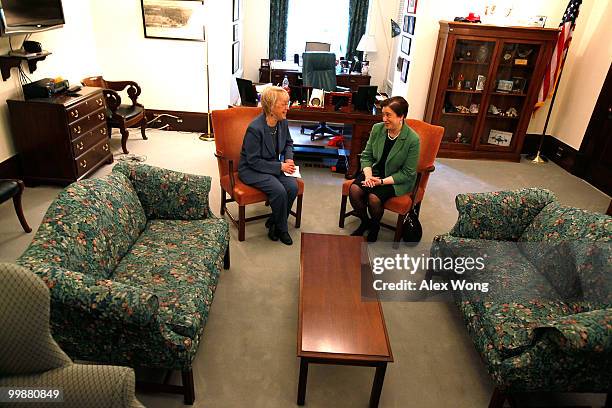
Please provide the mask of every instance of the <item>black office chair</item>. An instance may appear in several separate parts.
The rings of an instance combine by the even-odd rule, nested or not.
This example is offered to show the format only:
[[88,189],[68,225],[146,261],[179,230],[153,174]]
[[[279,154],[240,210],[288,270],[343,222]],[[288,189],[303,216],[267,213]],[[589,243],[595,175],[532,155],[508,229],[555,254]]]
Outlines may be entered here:
[[236,78],[238,88],[240,96],[242,106],[257,106],[257,92],[253,84],[250,80],[240,78]]
[[[302,73],[304,86],[320,89],[327,91],[348,91],[348,88],[341,87],[337,87],[336,79],[335,60],[335,54],[326,52],[307,52],[303,54],[303,66]],[[305,125],[301,126],[301,133],[304,134],[306,129],[312,130],[311,136],[311,140],[315,140],[316,136],[320,134],[320,138],[332,136],[337,136],[343,134],[343,127],[330,127],[325,122],[321,122],[317,125]]]

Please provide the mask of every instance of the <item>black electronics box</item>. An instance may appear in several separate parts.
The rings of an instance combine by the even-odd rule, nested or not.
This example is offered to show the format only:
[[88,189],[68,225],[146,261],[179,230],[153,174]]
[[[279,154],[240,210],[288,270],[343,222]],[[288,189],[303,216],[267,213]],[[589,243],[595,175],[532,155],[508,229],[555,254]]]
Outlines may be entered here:
[[58,82],[54,82],[53,78],[46,78],[27,84],[23,85],[23,91],[25,99],[41,98],[47,98],[66,91],[69,86],[68,80],[63,80]]

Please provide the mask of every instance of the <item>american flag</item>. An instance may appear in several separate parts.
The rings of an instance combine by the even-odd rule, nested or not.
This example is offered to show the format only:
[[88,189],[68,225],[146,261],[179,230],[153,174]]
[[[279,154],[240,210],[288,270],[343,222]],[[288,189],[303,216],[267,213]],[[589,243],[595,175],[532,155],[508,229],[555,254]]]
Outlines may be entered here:
[[545,100],[553,94],[557,83],[558,76],[560,72],[563,57],[567,52],[568,47],[569,47],[582,0],[570,0],[559,26],[561,29],[553,53],[552,58],[548,65],[539,93],[537,102],[535,107],[536,109],[544,105]]

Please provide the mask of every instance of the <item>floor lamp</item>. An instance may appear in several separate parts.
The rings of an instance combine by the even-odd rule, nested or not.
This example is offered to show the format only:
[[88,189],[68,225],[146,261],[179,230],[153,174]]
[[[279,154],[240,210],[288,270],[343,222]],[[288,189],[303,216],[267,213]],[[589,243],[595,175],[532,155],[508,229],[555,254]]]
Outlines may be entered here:
[[206,132],[201,134],[199,137],[200,140],[205,141],[214,141],[214,134],[211,130],[211,124],[210,97],[209,64],[208,47],[209,49],[209,39],[206,35],[206,30],[204,26],[204,37],[206,44],[206,53],[205,51],[206,59],[206,76],[207,98],[207,123]]

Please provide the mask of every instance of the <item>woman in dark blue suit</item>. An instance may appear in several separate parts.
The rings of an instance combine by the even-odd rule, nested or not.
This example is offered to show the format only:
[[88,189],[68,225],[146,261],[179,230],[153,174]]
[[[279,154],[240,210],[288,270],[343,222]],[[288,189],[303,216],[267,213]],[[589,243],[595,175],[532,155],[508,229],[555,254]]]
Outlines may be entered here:
[[289,102],[289,95],[283,88],[271,86],[265,89],[261,98],[263,113],[251,122],[244,137],[238,169],[239,177],[244,183],[262,190],[268,197],[273,214],[266,224],[269,228],[268,235],[271,240],[275,241],[279,240],[287,245],[292,245],[292,239],[288,232],[287,217],[299,190],[294,177],[288,177],[284,173],[292,174],[295,170],[293,159],[293,141],[290,135],[286,118]]

